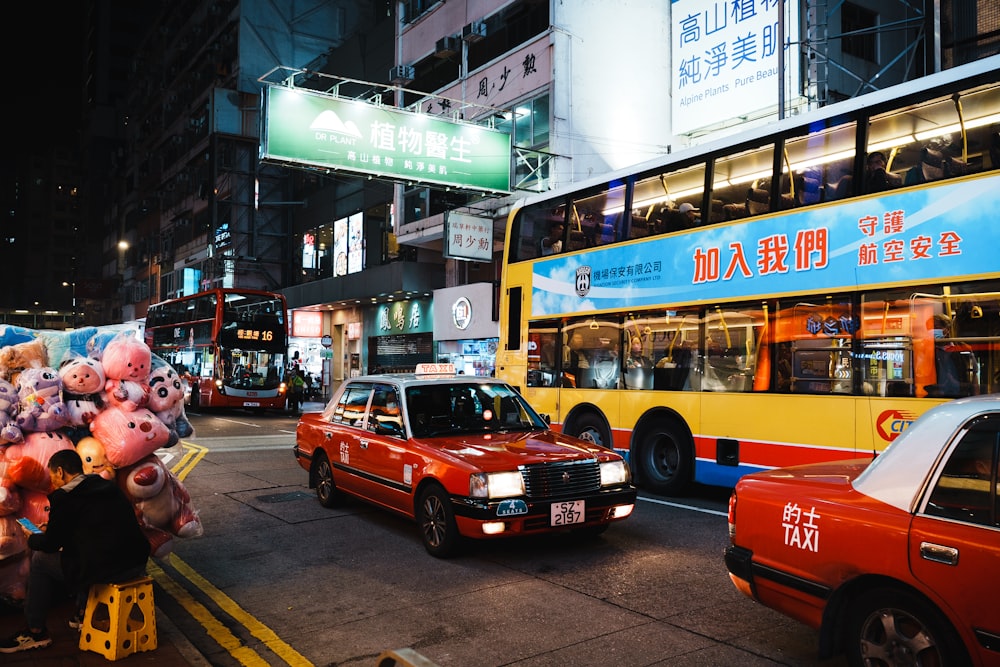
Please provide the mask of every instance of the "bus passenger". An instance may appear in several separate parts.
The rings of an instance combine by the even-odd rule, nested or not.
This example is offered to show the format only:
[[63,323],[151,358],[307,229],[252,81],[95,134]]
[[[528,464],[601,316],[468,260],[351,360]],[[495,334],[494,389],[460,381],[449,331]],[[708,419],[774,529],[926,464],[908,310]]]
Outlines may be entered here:
[[902,180],[900,176],[887,171],[887,160],[885,154],[879,151],[874,151],[868,155],[866,163],[865,182],[865,193],[879,192],[902,186]]
[[625,362],[625,366],[627,370],[636,369],[649,369],[653,367],[651,359],[643,354],[643,345],[640,337],[636,336],[631,339],[630,353]]
[[541,257],[558,253],[562,250],[564,226],[563,221],[550,221],[548,235],[544,237],[540,240],[540,247]]
[[563,386],[572,387],[580,386],[582,371],[590,368],[589,360],[585,352],[583,351],[584,341],[582,334],[578,332],[574,332],[570,338],[564,370],[563,377]]

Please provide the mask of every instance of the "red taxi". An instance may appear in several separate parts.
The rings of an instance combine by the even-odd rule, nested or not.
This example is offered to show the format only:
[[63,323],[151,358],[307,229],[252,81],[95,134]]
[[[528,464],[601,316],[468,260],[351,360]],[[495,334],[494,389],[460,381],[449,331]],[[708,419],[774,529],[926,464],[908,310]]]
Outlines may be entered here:
[[338,389],[322,413],[305,413],[298,423],[294,456],[309,473],[309,486],[316,489],[318,500],[325,507],[333,506],[342,492],[417,520],[427,552],[439,557],[454,555],[463,538],[488,538],[563,530],[592,534],[603,532],[610,523],[630,516],[637,495],[624,460],[615,452],[549,430],[546,423],[510,385],[495,379],[453,374],[452,366],[427,365],[445,374],[387,374],[352,378]]
[[913,423],[892,445],[871,462],[850,461],[792,467],[743,476],[731,496],[729,514],[730,545],[725,554],[726,565],[737,588],[760,603],[820,630],[819,658],[845,653],[850,665],[1000,665],[1000,394],[959,400],[937,406]]

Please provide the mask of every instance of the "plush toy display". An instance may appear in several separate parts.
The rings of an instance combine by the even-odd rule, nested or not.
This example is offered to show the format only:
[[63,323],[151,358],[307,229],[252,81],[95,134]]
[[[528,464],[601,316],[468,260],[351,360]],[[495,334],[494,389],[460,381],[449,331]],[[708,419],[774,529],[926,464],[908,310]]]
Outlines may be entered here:
[[46,345],[40,337],[32,340],[11,345],[0,348],[0,377],[14,384],[19,373],[25,369],[47,366],[49,362],[49,358]]
[[91,474],[96,474],[108,480],[115,480],[115,469],[107,460],[104,445],[96,438],[89,436],[85,436],[78,441],[76,445],[76,449],[81,458],[83,466],[84,473]]
[[59,371],[63,389],[63,401],[66,406],[69,426],[88,426],[104,406],[102,394],[105,387],[106,378],[102,363],[96,359],[80,356],[72,356],[61,364]]
[[138,332],[124,327],[88,328],[66,331],[40,331],[0,324],[0,600],[18,604],[25,599],[30,551],[16,517],[26,517],[42,527],[48,520],[48,494],[53,490],[47,464],[54,452],[75,447],[83,462],[84,472],[116,481],[133,503],[138,520],[156,558],[170,555],[175,539],[201,536],[204,528],[183,484],[161,461],[155,452],[194,432],[184,412],[182,384],[175,369],[164,360],[154,356]]
[[20,406],[15,418],[16,425],[24,432],[41,432],[54,431],[68,424],[68,411],[63,403],[61,394],[62,384],[58,373],[50,367],[27,368],[18,375],[17,386]]
[[23,432],[16,422],[16,416],[20,408],[20,399],[15,386],[6,380],[0,379],[0,444],[19,442],[23,440]]
[[153,369],[149,379],[150,394],[147,407],[165,424],[170,433],[170,439],[167,446],[172,446],[181,438],[189,437],[193,431],[192,427],[186,416],[184,405],[184,388],[178,373],[160,357],[153,355],[152,361]]
[[106,378],[105,389],[108,402],[114,406],[120,406],[127,411],[132,411],[145,406],[148,400],[149,392],[148,382],[151,369],[151,352],[148,346],[137,337],[128,333],[120,333],[110,340],[104,348],[100,358]]
[[106,460],[117,468],[131,465],[160,448],[166,446],[169,441],[169,431],[156,415],[142,407],[130,412],[120,407],[111,406],[100,412],[91,424],[91,433],[104,445]]
[[[182,538],[197,537],[203,535],[203,528],[197,512],[191,504],[190,497],[182,483],[163,463],[157,455],[149,455],[134,465],[118,470],[118,483],[134,505],[141,524],[145,527],[171,534]],[[163,541],[157,548],[162,551],[172,548],[171,544]]]
[[7,477],[20,487],[41,491],[48,494],[52,489],[47,464],[50,457],[57,451],[74,448],[71,440],[60,432],[38,432],[26,434],[23,442],[7,445],[1,454],[7,463]]

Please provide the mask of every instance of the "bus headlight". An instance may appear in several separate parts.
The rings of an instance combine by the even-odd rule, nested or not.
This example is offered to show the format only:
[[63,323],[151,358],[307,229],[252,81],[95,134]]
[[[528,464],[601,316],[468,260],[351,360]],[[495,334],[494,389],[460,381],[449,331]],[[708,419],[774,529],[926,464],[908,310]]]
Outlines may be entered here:
[[614,486],[628,483],[629,479],[629,475],[628,470],[623,460],[603,462],[600,465],[600,470],[601,486]]
[[477,473],[470,476],[470,496],[477,498],[501,498],[525,495],[525,491],[523,479],[520,472],[503,472],[499,473]]

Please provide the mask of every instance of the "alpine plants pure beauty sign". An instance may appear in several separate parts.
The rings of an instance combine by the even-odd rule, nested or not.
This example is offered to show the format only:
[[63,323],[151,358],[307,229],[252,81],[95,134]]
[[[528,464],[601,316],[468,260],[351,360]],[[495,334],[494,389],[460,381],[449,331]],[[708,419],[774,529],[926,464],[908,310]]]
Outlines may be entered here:
[[511,135],[477,125],[448,121],[437,117],[281,86],[269,86],[267,90],[261,159],[285,163],[300,163],[317,167],[408,181],[430,183],[505,194],[510,189]]

